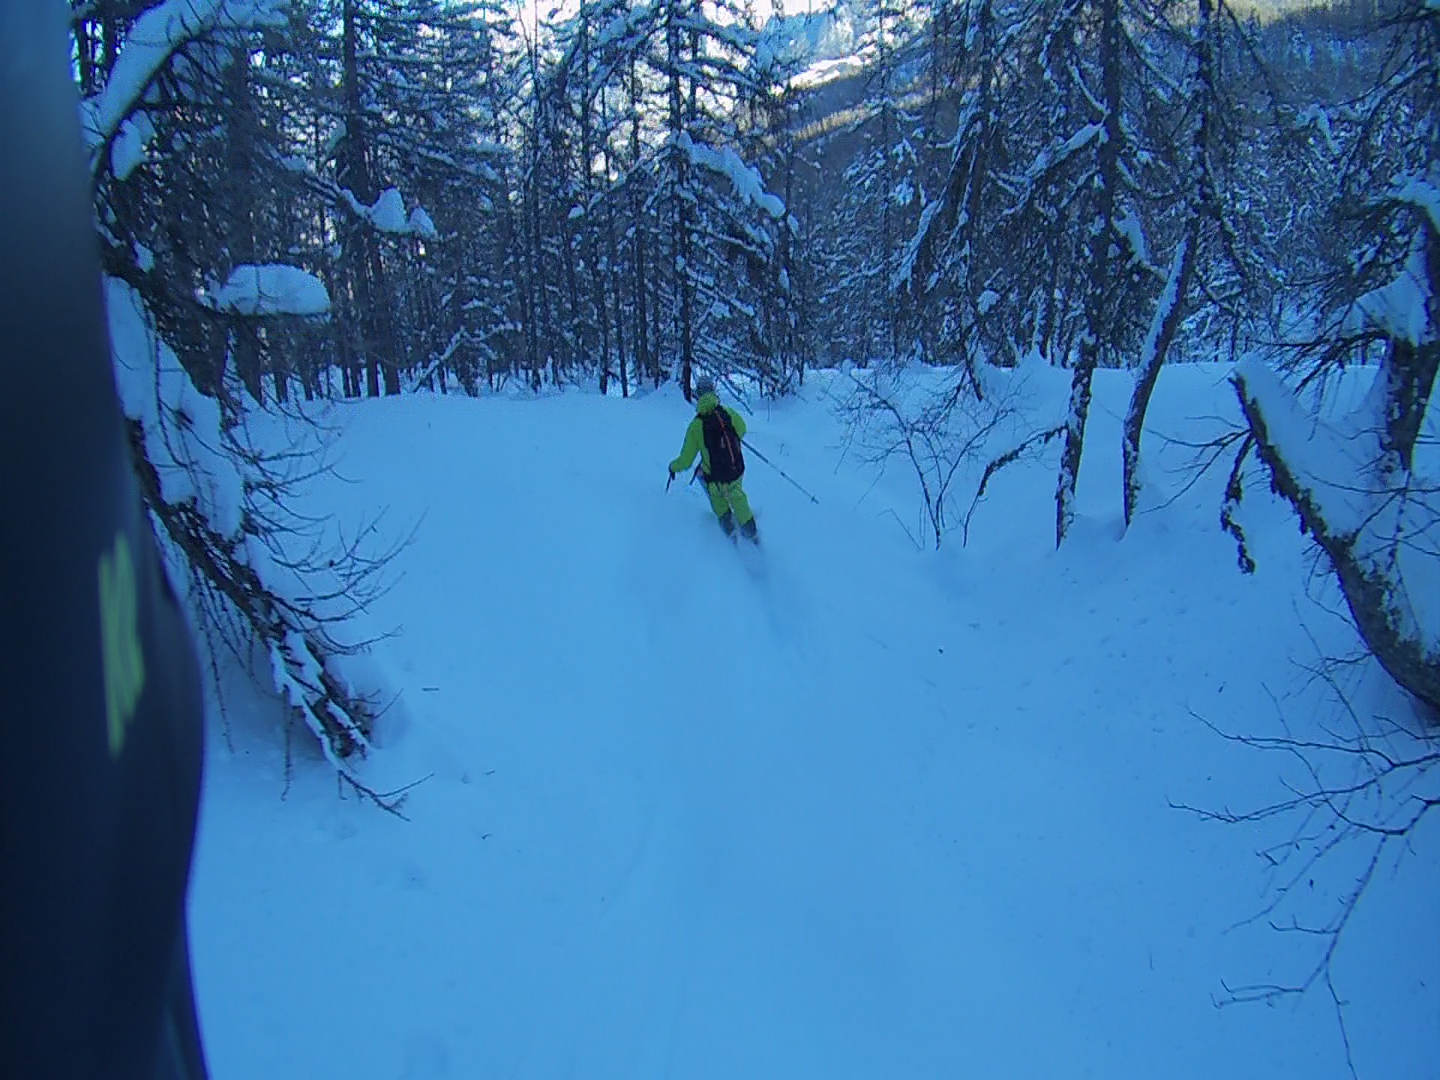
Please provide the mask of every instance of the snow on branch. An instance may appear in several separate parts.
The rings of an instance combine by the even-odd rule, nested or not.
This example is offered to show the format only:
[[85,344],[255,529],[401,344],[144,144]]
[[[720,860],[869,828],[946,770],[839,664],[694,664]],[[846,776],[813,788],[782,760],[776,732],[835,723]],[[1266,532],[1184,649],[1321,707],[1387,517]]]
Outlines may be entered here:
[[758,208],[777,220],[783,218],[786,212],[785,204],[780,198],[766,191],[758,170],[745,164],[736,152],[729,147],[716,148],[695,142],[687,132],[682,132],[675,143],[694,164],[729,178],[737,195],[745,202]]
[[1139,368],[1147,371],[1154,363],[1159,347],[1164,326],[1182,299],[1180,295],[1182,272],[1186,259],[1191,253],[1191,242],[1188,236],[1181,239],[1174,252],[1161,294],[1157,300],[1153,315],[1141,348]]
[[1092,142],[1101,143],[1106,139],[1105,127],[1100,123],[1090,123],[1081,128],[1057,148],[1046,147],[1035,158],[1025,172],[1025,180],[1032,185],[1049,172],[1073,156]]
[[157,473],[156,495],[171,504],[190,502],[201,504],[215,529],[226,535],[236,535],[242,528],[243,480],[236,466],[221,450],[222,418],[218,401],[199,392],[173,352],[157,339],[145,314],[143,302],[133,288],[114,278],[106,282],[106,303],[113,349],[116,386],[124,414],[144,428],[144,454]]
[[1418,347],[1427,343],[1431,336],[1428,308],[1432,302],[1427,269],[1423,234],[1418,233],[1406,261],[1396,278],[1387,284],[1360,296],[1347,311],[1342,321],[1341,330],[1349,334],[1362,333],[1371,325],[1386,335]]
[[126,119],[120,128],[111,147],[111,166],[116,178],[123,181],[143,162],[149,145],[155,134],[154,123],[148,113],[139,112]]
[[225,284],[210,294],[201,297],[201,301],[214,310],[248,316],[272,316],[279,315],[318,316],[328,314],[331,304],[326,286],[315,276],[297,267],[275,264],[258,265],[242,264],[234,268]]
[[416,235],[428,239],[436,237],[437,232],[432,219],[422,207],[416,206],[407,217],[402,196],[398,189],[391,187],[382,192],[373,205],[368,206],[358,200],[350,189],[342,189],[343,196],[353,211],[360,217],[369,221],[377,230],[397,235]]
[[1432,229],[1440,233],[1440,184],[1433,173],[1429,179],[1417,176],[1410,176],[1396,183],[1390,193],[1392,199],[1415,206],[1427,215]]
[[907,241],[890,280],[890,289],[892,293],[899,292],[913,276],[916,262],[927,243],[932,243],[931,230],[936,217],[944,203],[943,198],[935,198],[926,203],[913,235]]
[[1125,240],[1130,250],[1129,263],[1136,263],[1148,269],[1152,266],[1147,242],[1142,222],[1128,206],[1115,220],[1115,229]]
[[[82,130],[93,161],[98,163],[106,147],[110,147],[172,57],[189,44],[220,32],[283,26],[288,0],[166,0],[138,17],[121,45],[114,65],[101,91],[81,103]],[[116,160],[111,162],[118,176],[128,173],[138,161],[153,130],[130,125],[117,145]]]

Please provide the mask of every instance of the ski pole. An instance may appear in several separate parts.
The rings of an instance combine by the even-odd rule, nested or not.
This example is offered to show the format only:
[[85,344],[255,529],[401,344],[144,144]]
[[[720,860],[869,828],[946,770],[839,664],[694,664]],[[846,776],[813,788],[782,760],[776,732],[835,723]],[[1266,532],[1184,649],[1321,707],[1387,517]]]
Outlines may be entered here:
[[742,444],[760,460],[771,467],[799,491],[810,499],[812,503],[818,505],[818,499],[766,457],[762,453],[746,440],[742,439]]

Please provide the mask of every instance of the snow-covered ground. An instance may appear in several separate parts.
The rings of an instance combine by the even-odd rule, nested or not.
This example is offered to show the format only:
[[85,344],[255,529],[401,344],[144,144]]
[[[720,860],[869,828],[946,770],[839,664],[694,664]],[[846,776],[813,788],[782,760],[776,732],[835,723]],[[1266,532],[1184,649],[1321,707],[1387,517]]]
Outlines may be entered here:
[[[833,407],[845,377],[816,372],[800,399],[755,408],[750,441],[820,498],[817,506],[753,458],[746,480],[765,544],[757,561],[728,546],[696,489],[663,489],[689,413],[673,390],[629,401],[576,391],[533,399],[414,396],[337,407],[339,476],[317,480],[305,512],[356,524],[383,509],[393,538],[419,527],[372,619],[395,632],[370,657],[396,693],[371,770],[383,787],[418,780],[401,821],[344,792],[299,727],[289,787],[276,710],[234,684],[212,728],[190,914],[201,1020],[215,1077],[494,1078],[1346,1077],[1336,1010],[1323,987],[1274,1005],[1216,1006],[1231,985],[1301,980],[1316,958],[1316,940],[1255,922],[1274,884],[1257,852],[1293,833],[1296,821],[1208,824],[1170,803],[1240,810],[1282,797],[1283,762],[1219,738],[1201,722],[1259,735],[1336,718],[1341,708],[1305,668],[1354,644],[1288,513],[1257,483],[1242,511],[1260,571],[1245,578],[1217,521],[1224,469],[1187,486],[1194,451],[1160,437],[1204,442],[1237,414],[1219,366],[1165,370],[1152,408],[1146,512],[1120,536],[1119,426],[1129,375],[1100,372],[1072,538],[1053,551],[1054,450],[999,474],[972,521],[969,545],[918,552],[899,524],[915,524],[915,482],[897,463],[882,477],[844,450]],[[1341,943],[1334,969],[1360,1077],[1434,1077],[1440,1036],[1440,836],[1430,820],[1403,861],[1387,859]],[[1285,911],[1320,920],[1332,915],[1356,871],[1343,850]],[[1356,668],[1346,682],[1363,713],[1404,707],[1384,681]]]

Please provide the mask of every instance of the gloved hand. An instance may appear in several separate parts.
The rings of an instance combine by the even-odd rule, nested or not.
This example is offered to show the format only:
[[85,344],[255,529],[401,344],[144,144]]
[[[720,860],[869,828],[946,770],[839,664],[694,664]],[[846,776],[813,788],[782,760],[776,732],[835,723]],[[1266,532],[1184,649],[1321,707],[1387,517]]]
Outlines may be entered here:
[[676,476],[675,470],[667,468],[669,480],[672,483]]

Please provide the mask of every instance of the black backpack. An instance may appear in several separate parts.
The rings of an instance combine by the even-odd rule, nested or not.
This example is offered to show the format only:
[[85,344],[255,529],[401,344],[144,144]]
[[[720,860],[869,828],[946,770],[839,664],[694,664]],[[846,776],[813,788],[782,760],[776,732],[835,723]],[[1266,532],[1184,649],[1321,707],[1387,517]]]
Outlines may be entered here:
[[702,428],[709,461],[709,469],[706,479],[708,483],[726,484],[736,481],[744,474],[744,463],[740,439],[725,408],[718,406],[702,416]]

